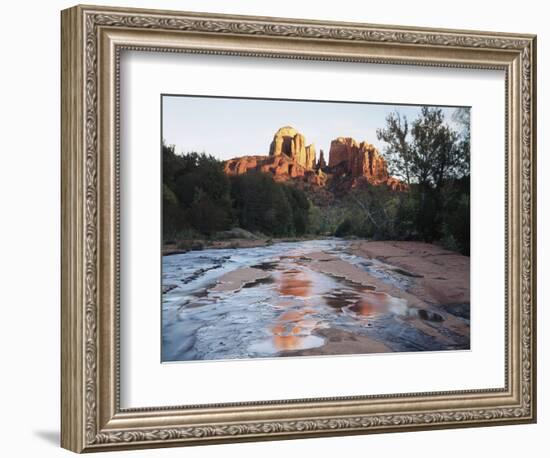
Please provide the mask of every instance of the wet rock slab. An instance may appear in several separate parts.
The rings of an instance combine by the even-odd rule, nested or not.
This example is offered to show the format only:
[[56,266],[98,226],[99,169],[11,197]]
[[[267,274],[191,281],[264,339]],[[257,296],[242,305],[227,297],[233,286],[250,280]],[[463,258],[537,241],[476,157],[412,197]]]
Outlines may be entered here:
[[244,286],[267,278],[271,275],[269,271],[250,267],[246,267],[235,270],[225,274],[219,278],[218,283],[212,288],[209,291],[213,293],[218,293],[236,291],[240,289]]
[[[436,249],[411,246],[407,249],[426,259],[435,258],[415,269],[406,250],[390,243],[386,257],[376,253],[371,257],[366,250],[373,242],[376,249],[382,250],[381,242],[314,240],[297,243],[276,244],[266,247],[231,250],[206,250],[199,255],[191,253],[177,257],[171,256],[166,271],[166,287],[179,286],[167,291],[163,298],[163,361],[173,361],[256,358],[265,357],[384,353],[389,352],[469,349],[469,300],[460,304],[438,304],[435,294],[427,287],[434,282],[454,275],[453,269],[463,261],[453,261],[450,268],[433,268],[433,262],[453,256]],[[183,282],[180,272],[185,272],[189,282]],[[447,291],[449,298],[457,291]]]
[[352,241],[348,251],[360,256],[379,260],[391,265],[416,277],[414,285],[410,292],[426,302],[440,305],[463,304],[470,304],[470,258],[434,245],[420,242],[392,241],[361,241]]

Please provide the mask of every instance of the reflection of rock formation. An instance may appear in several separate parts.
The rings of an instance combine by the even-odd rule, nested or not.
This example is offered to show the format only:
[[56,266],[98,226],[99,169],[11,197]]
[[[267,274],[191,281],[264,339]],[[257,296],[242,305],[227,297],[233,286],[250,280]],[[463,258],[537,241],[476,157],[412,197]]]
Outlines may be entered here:
[[319,337],[311,335],[315,330],[319,328],[322,323],[319,319],[315,317],[316,310],[314,308],[304,307],[301,303],[296,310],[296,298],[307,298],[311,296],[313,287],[313,282],[308,271],[292,268],[285,270],[275,277],[278,284],[278,291],[281,298],[287,298],[286,301],[281,301],[277,304],[286,308],[278,317],[276,322],[271,329],[273,334],[273,344],[276,349],[280,351],[296,350],[310,347]]
[[276,132],[270,147],[270,156],[278,156],[283,154],[294,160],[299,164],[307,169],[313,169],[315,162],[315,148],[313,144],[306,146],[305,137],[291,126],[284,126]]
[[347,187],[354,186],[361,181],[376,185],[385,184],[395,190],[406,190],[406,185],[397,179],[388,175],[386,162],[374,146],[365,141],[360,143],[349,137],[339,137],[331,142],[328,166],[322,149],[317,162],[314,144],[306,145],[305,137],[292,126],[284,126],[277,130],[270,145],[269,156],[246,156],[234,158],[225,162],[224,169],[228,175],[238,175],[252,171],[256,171],[272,174],[276,181],[286,181],[292,179],[298,179],[317,186],[325,186],[328,180],[332,177],[348,178]]
[[281,296],[308,297],[310,296],[313,283],[309,277],[307,272],[305,271],[294,269],[289,269],[282,272],[278,280],[278,290]]

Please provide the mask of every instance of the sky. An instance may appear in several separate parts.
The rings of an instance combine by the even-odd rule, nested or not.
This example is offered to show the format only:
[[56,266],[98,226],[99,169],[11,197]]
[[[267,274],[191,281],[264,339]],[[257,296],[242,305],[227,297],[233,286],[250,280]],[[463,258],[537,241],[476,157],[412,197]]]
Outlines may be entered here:
[[[267,155],[275,132],[281,127],[290,125],[305,136],[306,144],[314,143],[318,158],[319,151],[323,148],[327,162],[331,141],[338,137],[352,137],[360,142],[365,140],[374,145],[382,152],[384,144],[376,138],[376,129],[384,127],[386,115],[397,110],[411,121],[420,113],[421,106],[372,104],[362,103],[328,102],[230,98],[163,95],[162,100],[162,135],[166,144],[175,146],[176,153],[203,152],[223,160],[246,155]],[[451,117],[456,107],[441,107],[448,121],[452,126]]]

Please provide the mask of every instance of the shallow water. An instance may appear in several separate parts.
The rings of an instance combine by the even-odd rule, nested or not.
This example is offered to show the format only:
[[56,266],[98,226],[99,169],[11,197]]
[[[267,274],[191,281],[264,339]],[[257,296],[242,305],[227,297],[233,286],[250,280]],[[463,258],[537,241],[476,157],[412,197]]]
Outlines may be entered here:
[[[309,267],[308,253],[322,251],[338,257],[365,270],[372,276],[405,290],[410,284],[410,278],[395,272],[394,268],[378,261],[350,255],[344,252],[348,242],[335,239],[280,243],[265,247],[237,249],[206,250],[163,257],[162,361],[212,360],[292,355],[308,349],[318,349],[318,354],[323,354],[323,346],[327,343],[322,331],[334,328],[359,336],[365,336],[382,343],[393,351],[431,350],[444,349],[444,345],[431,335],[422,332],[408,322],[418,319],[418,311],[409,307],[406,300],[375,291],[373,287],[356,284],[317,272]],[[244,267],[254,267],[270,274],[267,278],[252,281],[236,291],[224,292],[208,291],[223,274]]]

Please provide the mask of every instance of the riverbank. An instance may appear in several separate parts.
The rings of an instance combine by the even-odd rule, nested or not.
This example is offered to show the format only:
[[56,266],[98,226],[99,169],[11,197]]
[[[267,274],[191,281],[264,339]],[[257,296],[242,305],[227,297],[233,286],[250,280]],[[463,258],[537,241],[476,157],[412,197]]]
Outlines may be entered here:
[[412,286],[408,291],[426,303],[442,306],[451,310],[460,308],[460,304],[467,305],[469,312],[470,294],[470,258],[461,254],[447,250],[435,245],[422,242],[406,241],[351,241],[347,250],[350,254],[367,258],[373,258],[396,267],[395,271],[412,279]]
[[[373,290],[371,297],[356,303],[354,311],[358,316],[372,316],[392,309],[400,319],[421,333],[431,337],[451,349],[460,347],[469,340],[470,295],[469,258],[434,245],[420,242],[366,241],[352,241],[344,251],[352,257],[350,262],[328,252],[312,252],[302,257],[313,270]],[[387,344],[369,336],[362,336],[334,328],[316,330],[325,340],[323,347],[289,352],[286,356],[382,353],[392,351]],[[378,260],[390,276],[386,277],[375,274],[377,268],[364,263],[354,264],[354,258]],[[394,322],[387,324],[397,332],[402,323]]]
[[[351,240],[345,252],[351,255],[367,259],[372,258],[391,266],[394,273],[407,279],[410,285],[407,289],[408,301],[418,302],[447,307],[470,303],[470,258],[461,254],[444,249],[436,245],[413,241],[379,241]],[[310,261],[310,267],[325,274],[346,279],[355,283],[375,286],[379,290],[391,293],[383,281],[366,275],[366,271],[323,251],[304,254],[304,260]],[[219,240],[211,243],[208,248],[216,249],[260,247],[282,242],[297,242],[309,240],[303,237],[293,239],[245,239]],[[247,275],[250,281],[257,280],[253,271],[242,273],[242,284],[246,283]]]
[[228,249],[251,248],[270,246],[277,243],[290,242],[299,242],[303,241],[314,240],[315,236],[301,237],[295,237],[275,238],[251,234],[253,237],[215,238],[208,239],[204,238],[184,239],[163,244],[162,249],[162,255],[166,256],[185,253],[191,251],[201,251],[205,249]]

